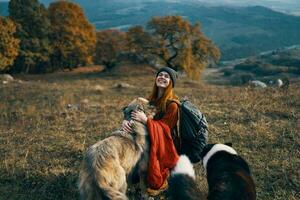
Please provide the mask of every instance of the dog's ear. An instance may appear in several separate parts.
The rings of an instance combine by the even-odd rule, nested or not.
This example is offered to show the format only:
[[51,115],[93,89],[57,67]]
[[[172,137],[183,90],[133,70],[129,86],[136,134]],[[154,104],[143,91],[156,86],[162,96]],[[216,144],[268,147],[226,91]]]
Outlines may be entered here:
[[144,105],[150,104],[149,103],[149,101],[147,99],[140,97],[137,98],[137,99],[139,102],[139,104]]
[[232,147],[232,143],[231,142],[229,143],[225,143],[225,145]]
[[135,109],[140,110],[145,112],[147,108],[148,104],[149,106],[149,101],[147,99],[140,97],[138,97],[137,100],[138,104],[137,102],[137,108]]

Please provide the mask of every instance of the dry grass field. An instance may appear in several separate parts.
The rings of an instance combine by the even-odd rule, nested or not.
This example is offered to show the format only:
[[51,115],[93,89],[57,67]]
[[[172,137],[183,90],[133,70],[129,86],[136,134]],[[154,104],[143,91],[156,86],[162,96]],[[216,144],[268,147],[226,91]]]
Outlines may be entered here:
[[[0,84],[0,199],[6,200],[11,199],[21,200],[26,199],[78,199],[77,180],[80,164],[87,147],[119,127],[122,120],[122,108],[134,98],[138,96],[147,96],[152,88],[155,72],[138,70],[126,74],[126,68],[117,72],[109,73],[102,73],[95,71],[84,71],[58,73],[43,75],[17,76],[23,83]],[[206,116],[209,124],[209,142],[232,142],[234,147],[248,162],[251,167],[257,188],[258,199],[269,200],[300,200],[300,83],[292,83],[287,91],[273,88],[263,89],[255,89],[246,87],[218,86],[191,81],[181,78],[178,82],[176,92],[179,97],[188,96],[191,101],[197,105]],[[202,166],[197,165],[196,169],[198,185],[205,196],[207,189]],[[133,86],[128,88],[116,87],[116,83],[127,83]],[[129,194],[132,199],[139,199],[133,194]]]

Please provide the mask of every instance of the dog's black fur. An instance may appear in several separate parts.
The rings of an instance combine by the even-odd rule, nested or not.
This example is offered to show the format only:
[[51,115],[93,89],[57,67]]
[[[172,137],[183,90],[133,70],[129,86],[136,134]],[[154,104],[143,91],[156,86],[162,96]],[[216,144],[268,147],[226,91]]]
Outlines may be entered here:
[[[241,156],[224,151],[219,151],[214,154],[208,160],[206,167],[207,180],[209,188],[208,200],[218,200],[220,199],[225,200],[255,200],[256,198],[255,184],[251,176],[251,172],[247,163]],[[209,144],[205,146],[205,147],[201,155],[202,160],[208,152],[212,149],[215,144]],[[230,144],[225,144],[228,146]]]
[[169,188],[167,193],[168,199],[175,200],[199,200],[199,196],[200,192],[194,179],[191,177],[185,174],[176,174],[169,179]]
[[197,186],[195,178],[195,172],[193,166],[193,165],[187,156],[183,155],[181,155],[176,165],[172,171],[171,175],[168,181],[169,181],[169,186],[167,192],[167,199],[174,200],[196,200],[201,199],[200,197],[201,193]]

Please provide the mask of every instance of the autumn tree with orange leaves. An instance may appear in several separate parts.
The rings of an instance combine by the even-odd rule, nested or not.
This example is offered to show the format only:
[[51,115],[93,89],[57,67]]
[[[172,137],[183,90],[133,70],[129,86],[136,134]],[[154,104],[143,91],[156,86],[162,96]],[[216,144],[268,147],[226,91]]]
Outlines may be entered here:
[[145,58],[154,57],[164,63],[163,64],[176,70],[184,70],[190,78],[199,79],[202,71],[208,63],[217,62],[220,57],[220,50],[201,32],[199,24],[192,25],[181,17],[179,16],[166,16],[164,17],[155,17],[150,20],[147,25],[146,30],[138,27],[131,28],[128,33],[130,39],[129,46],[131,50],[135,51]]
[[96,35],[95,28],[90,24],[85,15],[81,7],[77,4],[65,1],[60,1],[51,3],[48,9],[52,29],[51,40],[53,49],[53,53],[51,58],[52,66],[60,68],[67,68],[71,69],[77,66],[82,65],[91,64],[93,60],[93,56],[95,49],[96,39]]
[[16,31],[16,27],[13,21],[7,18],[2,17],[0,16],[0,66],[0,71],[4,71],[9,70],[9,69],[12,65],[14,63],[14,59],[17,57],[19,48],[19,40],[13,36]]
[[151,56],[151,52],[155,51],[155,41],[152,40],[154,39],[151,34],[145,31],[142,26],[134,26],[129,29],[126,34],[128,50],[128,53],[135,56],[137,60],[135,61],[140,62],[146,62],[150,58],[147,56]]
[[118,30],[106,30],[102,31],[98,31],[96,35],[97,35],[96,52],[95,51],[94,62],[96,64],[101,64],[105,65],[107,70],[109,70],[116,65],[116,64],[118,60],[118,56],[125,51],[126,47],[126,33]]
[[15,34],[16,38],[20,40],[20,46],[17,58],[15,59],[14,64],[11,70],[12,72],[33,73],[40,73],[46,71],[47,64],[49,61],[49,57],[51,53],[51,48],[49,43],[49,37],[51,29],[47,9],[37,0],[9,0],[9,17],[13,20],[16,25],[16,32]]

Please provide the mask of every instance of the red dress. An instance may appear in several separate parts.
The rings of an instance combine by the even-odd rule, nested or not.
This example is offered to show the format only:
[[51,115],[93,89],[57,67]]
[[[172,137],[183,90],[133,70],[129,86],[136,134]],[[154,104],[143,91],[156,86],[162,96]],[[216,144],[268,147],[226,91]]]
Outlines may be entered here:
[[158,189],[161,187],[168,176],[169,172],[169,169],[173,168],[176,164],[179,158],[175,147],[173,141],[171,134],[171,130],[175,127],[178,119],[178,106],[175,102],[171,102],[167,107],[166,111],[161,119],[157,120],[151,119],[148,118],[147,122],[147,126],[150,138],[150,153],[148,169],[148,183],[150,188],[154,189]]

